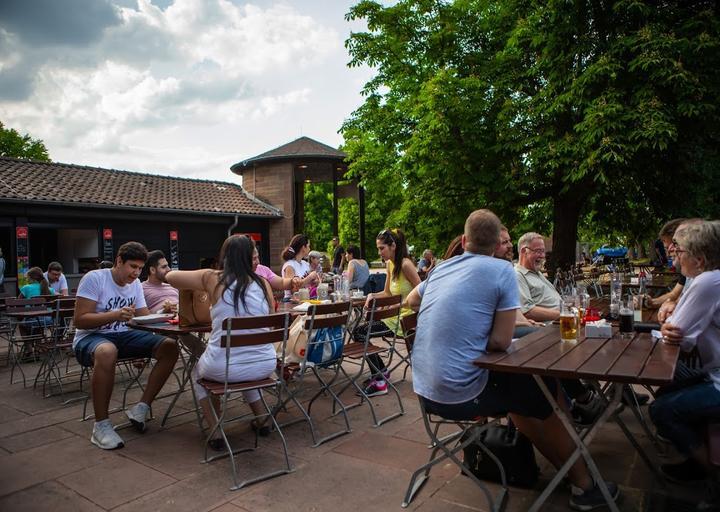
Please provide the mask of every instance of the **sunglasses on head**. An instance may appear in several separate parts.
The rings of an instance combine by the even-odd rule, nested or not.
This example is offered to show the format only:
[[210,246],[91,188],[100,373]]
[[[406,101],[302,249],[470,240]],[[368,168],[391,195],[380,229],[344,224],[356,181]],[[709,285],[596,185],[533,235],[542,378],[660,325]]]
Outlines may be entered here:
[[388,237],[394,242],[396,241],[396,237],[392,230],[388,229],[383,229],[385,230],[382,230],[378,233],[377,238],[384,238]]

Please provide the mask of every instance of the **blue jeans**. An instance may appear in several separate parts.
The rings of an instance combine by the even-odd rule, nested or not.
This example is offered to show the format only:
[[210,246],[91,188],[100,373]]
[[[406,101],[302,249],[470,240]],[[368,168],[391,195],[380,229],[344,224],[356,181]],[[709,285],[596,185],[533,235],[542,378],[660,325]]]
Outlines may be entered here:
[[672,442],[677,449],[686,456],[691,456],[693,451],[703,446],[704,429],[709,420],[720,418],[720,393],[711,380],[707,379],[705,381],[672,391],[657,397],[649,408],[650,417],[657,428],[658,433]]
[[75,343],[74,349],[77,360],[83,366],[92,367],[94,362],[94,352],[97,347],[104,343],[111,343],[116,346],[118,353],[118,359],[151,357],[155,349],[165,338],[159,335],[143,331],[129,329],[125,331],[104,333],[95,332],[87,335]]

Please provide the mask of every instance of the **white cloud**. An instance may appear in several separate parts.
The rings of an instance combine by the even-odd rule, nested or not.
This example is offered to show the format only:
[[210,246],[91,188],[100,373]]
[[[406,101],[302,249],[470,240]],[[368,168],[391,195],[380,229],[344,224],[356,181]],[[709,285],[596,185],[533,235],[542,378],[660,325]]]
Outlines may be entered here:
[[269,3],[263,6],[219,0],[177,0],[163,11],[148,0],[139,0],[135,7],[115,7],[119,22],[107,26],[97,40],[70,48],[30,48],[0,24],[0,46],[13,50],[0,58],[0,70],[11,66],[25,70],[33,90],[27,100],[0,97],[0,118],[5,124],[44,140],[53,159],[67,162],[229,179],[228,165],[306,134],[336,146],[340,141],[336,133],[343,119],[360,104],[358,78],[367,71],[346,69],[347,56],[342,44],[349,30],[342,19],[343,2],[327,1],[338,14],[332,21],[287,3]]

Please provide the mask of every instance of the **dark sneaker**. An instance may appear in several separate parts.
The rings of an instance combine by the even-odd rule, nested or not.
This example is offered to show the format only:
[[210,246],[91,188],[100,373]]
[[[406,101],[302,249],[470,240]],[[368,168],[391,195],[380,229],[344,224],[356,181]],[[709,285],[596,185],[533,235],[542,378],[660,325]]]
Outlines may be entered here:
[[[589,511],[598,508],[608,506],[597,483],[592,489],[576,494],[574,488],[569,503],[571,508],[575,510],[584,511]],[[615,483],[609,482],[605,482],[611,497],[613,501],[617,501],[620,494],[619,488]]]
[[603,406],[602,401],[595,391],[592,391],[590,398],[584,403],[574,400],[572,403],[571,413],[576,426],[585,427],[592,425],[603,412]]
[[[367,388],[371,384],[373,380],[377,380],[378,378],[377,376],[373,376],[363,381],[362,386],[360,386],[364,389]],[[388,381],[390,376],[390,372],[386,369],[382,369],[382,378],[387,381]]]
[[703,480],[707,477],[707,473],[704,467],[693,459],[689,458],[682,462],[673,464],[664,464],[660,466],[660,470],[668,480],[681,484]]
[[369,385],[363,388],[365,394],[369,397],[384,395],[388,393],[387,386],[387,382],[384,380],[372,380]]

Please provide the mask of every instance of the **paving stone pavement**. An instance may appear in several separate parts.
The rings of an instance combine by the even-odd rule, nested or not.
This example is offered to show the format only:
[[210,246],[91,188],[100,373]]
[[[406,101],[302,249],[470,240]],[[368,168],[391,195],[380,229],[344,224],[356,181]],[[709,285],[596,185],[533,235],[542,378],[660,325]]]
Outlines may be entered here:
[[[43,398],[41,391],[31,388],[38,363],[23,363],[30,387],[10,383],[10,373],[2,358],[6,351],[0,342],[0,511],[204,511],[233,512],[363,511],[380,508],[399,510],[412,471],[429,457],[428,442],[410,380],[398,383],[405,407],[405,415],[378,428],[373,427],[365,404],[349,411],[352,432],[314,448],[307,425],[301,423],[284,428],[294,472],[232,492],[229,460],[223,459],[207,464],[202,463],[202,443],[190,393],[182,395],[173,412],[180,413],[161,428],[160,421],[170,402],[170,397],[157,400],[153,405],[154,416],[145,435],[125,427],[118,431],[126,443],[123,449],[107,452],[89,444],[93,420],[81,421],[82,400],[64,406],[60,397]],[[682,488],[657,482],[615,424],[605,425],[590,448],[603,476],[618,483],[624,495],[619,508],[624,511],[645,511],[652,502],[655,510],[672,510],[656,506],[668,495],[696,503],[703,492],[701,487]],[[489,510],[481,491],[451,463],[434,467],[430,478],[408,510],[460,512]],[[282,454],[277,433],[260,440],[259,450],[238,455],[238,470],[242,475],[282,464]],[[512,512],[526,510],[554,473],[540,454],[537,458],[542,470],[541,480],[534,490],[511,488],[505,510]],[[329,399],[322,398],[312,407],[321,434],[339,429],[344,424],[339,416],[332,416]],[[628,410],[621,415],[657,464],[672,458],[661,458]],[[544,510],[568,510],[569,489],[560,488],[552,495]],[[255,437],[245,423],[229,430],[232,443],[251,442]],[[389,395],[373,399],[381,415],[393,409],[393,398]],[[122,405],[121,383],[116,384],[112,406]],[[136,402],[141,393],[136,388],[129,393],[128,403]],[[169,381],[163,393],[177,390],[177,383]],[[111,415],[116,425],[124,421],[124,414]],[[240,409],[246,407],[239,401],[232,407]],[[281,419],[294,416],[292,408]],[[354,397],[347,393],[343,397],[350,402]],[[491,491],[497,491],[498,485],[489,484]]]

